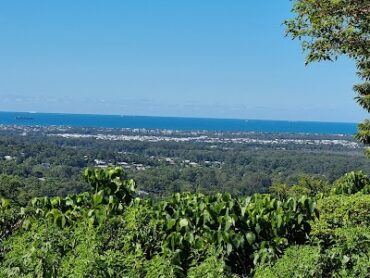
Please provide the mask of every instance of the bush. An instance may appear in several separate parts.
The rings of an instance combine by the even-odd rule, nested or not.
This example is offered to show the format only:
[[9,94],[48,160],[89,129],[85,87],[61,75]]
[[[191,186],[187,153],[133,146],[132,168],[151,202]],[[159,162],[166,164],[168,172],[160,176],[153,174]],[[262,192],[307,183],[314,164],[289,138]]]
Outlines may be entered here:
[[[4,258],[0,262],[0,273],[4,277],[37,276],[42,277],[130,277],[198,277],[202,276],[215,277],[228,276],[232,273],[246,275],[251,273],[255,265],[261,262],[271,262],[280,256],[289,245],[305,243],[310,232],[310,221],[316,217],[315,202],[305,196],[299,199],[290,198],[282,202],[269,195],[256,195],[245,198],[234,197],[229,194],[206,195],[202,194],[178,193],[167,199],[160,201],[144,200],[134,197],[134,181],[125,179],[122,170],[115,168],[111,169],[85,170],[85,177],[92,187],[92,192],[67,197],[39,198],[34,199],[27,208],[23,209],[23,225],[10,235],[5,244]],[[216,253],[209,252],[217,249]]]
[[354,194],[358,192],[362,192],[362,193],[366,194],[370,193],[370,180],[367,175],[366,175],[361,171],[355,172],[351,172],[347,173],[336,181],[332,190],[333,195],[334,194]]
[[332,277],[368,277],[370,270],[370,230],[369,226],[356,226],[358,227],[346,228],[339,228],[335,230],[334,237],[334,244],[328,248],[324,250],[320,260],[322,263],[324,273],[330,273]]
[[36,223],[26,231],[18,232],[7,240],[4,244],[7,251],[0,266],[0,271],[1,277],[20,277],[24,276],[33,277],[56,277],[60,266],[61,259],[61,255],[66,251],[67,245],[65,245],[66,237],[66,231],[62,231],[54,227],[50,227],[41,222]]
[[285,253],[275,264],[269,265],[265,265],[259,266],[256,270],[254,277],[259,278],[275,278],[298,277],[321,277],[322,273],[320,261],[320,251],[319,247],[313,246],[294,246],[287,249]]
[[334,231],[333,235],[333,244],[327,248],[323,248],[318,246],[297,246],[288,248],[283,256],[273,264],[259,266],[256,270],[255,277],[272,278],[299,277],[367,277],[370,272],[370,228],[366,226],[358,226],[351,228],[339,228]]
[[237,277],[236,275],[232,275],[229,268],[226,265],[222,253],[218,252],[217,253],[212,247],[204,261],[190,268],[187,274],[187,277],[192,278],[220,278],[233,277]]
[[364,195],[359,193],[354,195],[335,195],[324,198],[318,201],[317,207],[320,213],[320,217],[319,220],[312,223],[312,230],[311,235],[329,242],[334,235],[335,229],[359,226],[370,226],[370,195]]

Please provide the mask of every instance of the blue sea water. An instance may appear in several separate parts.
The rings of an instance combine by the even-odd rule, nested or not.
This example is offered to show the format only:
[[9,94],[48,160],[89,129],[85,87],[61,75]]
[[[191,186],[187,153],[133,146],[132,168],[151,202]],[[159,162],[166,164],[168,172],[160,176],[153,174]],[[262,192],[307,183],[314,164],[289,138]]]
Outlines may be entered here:
[[196,130],[219,131],[243,131],[266,132],[306,133],[331,134],[352,134],[356,132],[356,123],[314,122],[292,121],[256,120],[226,119],[191,118],[167,117],[129,116],[107,115],[66,114],[46,113],[8,112],[0,112],[0,124],[11,125],[28,125],[51,126],[58,125],[78,127],[128,128],[166,129],[177,130]]

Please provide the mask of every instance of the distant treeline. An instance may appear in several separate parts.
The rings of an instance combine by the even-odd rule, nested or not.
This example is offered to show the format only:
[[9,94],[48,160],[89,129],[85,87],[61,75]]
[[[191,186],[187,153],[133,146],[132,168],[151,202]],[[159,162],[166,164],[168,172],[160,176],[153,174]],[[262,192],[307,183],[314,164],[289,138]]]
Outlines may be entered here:
[[[338,145],[291,145],[282,150],[280,146],[241,144],[222,144],[159,142],[121,141],[106,141],[87,138],[69,139],[48,136],[45,132],[29,132],[25,137],[21,132],[1,131],[0,136],[0,194],[23,203],[35,196],[64,196],[85,191],[88,187],[81,177],[81,170],[86,167],[98,166],[102,167],[119,165],[124,167],[127,174],[136,180],[139,190],[148,196],[163,197],[172,193],[185,191],[209,193],[220,192],[229,192],[236,195],[247,195],[267,192],[270,186],[277,183],[296,184],[301,176],[317,176],[323,180],[331,182],[350,170],[362,170],[366,173],[370,173],[370,166],[360,149],[353,149]],[[274,136],[271,134],[255,135],[262,139]],[[275,138],[286,135],[274,134]],[[333,135],[330,139],[339,139]],[[303,135],[297,135],[301,140]],[[316,137],[309,135],[311,139]],[[74,130],[80,132],[84,130]]]

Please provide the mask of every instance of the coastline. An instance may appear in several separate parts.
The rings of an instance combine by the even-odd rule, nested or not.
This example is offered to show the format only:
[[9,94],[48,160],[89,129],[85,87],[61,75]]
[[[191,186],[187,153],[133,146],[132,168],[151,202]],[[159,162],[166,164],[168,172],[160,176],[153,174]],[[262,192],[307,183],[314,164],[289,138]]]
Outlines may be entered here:
[[7,125],[57,126],[67,126],[84,128],[140,128],[170,130],[195,131],[244,132],[291,133],[324,134],[343,134],[347,135],[355,133],[357,129],[356,123],[293,121],[270,120],[234,119],[194,118],[175,117],[141,116],[103,115],[76,114],[13,112],[0,112],[0,124]]

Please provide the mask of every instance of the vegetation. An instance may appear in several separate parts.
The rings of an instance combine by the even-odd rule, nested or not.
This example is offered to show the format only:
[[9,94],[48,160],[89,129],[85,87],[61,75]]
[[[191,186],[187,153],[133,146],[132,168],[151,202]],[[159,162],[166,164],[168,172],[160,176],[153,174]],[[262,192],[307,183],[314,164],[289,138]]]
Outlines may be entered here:
[[[90,186],[91,191],[66,197],[36,198],[23,208],[1,198],[0,218],[1,222],[0,277],[202,277],[240,277],[244,276],[267,277],[365,277],[369,273],[370,235],[369,224],[370,196],[365,193],[370,184],[367,176],[360,172],[353,172],[337,180],[333,185],[316,186],[316,197],[302,196],[297,199],[295,190],[283,196],[272,188],[272,195],[255,195],[248,197],[234,197],[228,194],[177,193],[163,200],[141,199],[135,195],[135,182],[124,174],[121,168],[86,169],[83,176]],[[312,182],[301,182],[300,187],[312,190]]]
[[[3,132],[0,138],[0,186],[1,205],[0,212],[0,277],[254,277],[304,277],[339,276],[366,277],[368,261],[369,211],[369,166],[361,151],[341,146],[312,145],[302,146],[289,145],[288,149],[277,146],[218,144],[162,142],[151,143],[135,141],[129,142],[108,142],[82,138],[74,139],[55,138],[37,134],[25,136]],[[81,179],[80,172],[83,168],[96,165],[95,160],[106,161],[102,168],[88,168]],[[116,165],[122,161],[127,162],[125,172],[120,168],[104,168],[110,165]],[[189,165],[186,160],[194,162],[195,166]],[[277,135],[263,134],[264,138]],[[146,169],[139,170],[137,164]]]
[[[359,77],[365,82],[354,86],[354,91],[357,93],[356,100],[366,111],[370,112],[370,39],[369,35],[370,17],[370,4],[368,0],[322,0],[318,1],[294,0],[293,11],[296,16],[294,19],[286,21],[287,29],[287,33],[295,39],[303,40],[302,46],[307,53],[306,63],[324,60],[335,60],[339,55],[344,55],[354,60],[357,66]],[[366,145],[370,145],[370,121],[366,120],[359,125],[359,131],[355,137]],[[370,155],[370,149],[367,149],[367,154]]]
[[[0,277],[211,277],[370,277],[370,184],[368,163],[352,144],[326,145],[264,144],[252,143],[248,144],[191,142],[105,142],[90,138],[64,139],[43,131],[32,132],[32,128],[22,133],[7,126],[0,134]],[[369,71],[369,0],[329,0],[317,1],[295,0],[293,10],[297,17],[286,22],[289,34],[294,38],[302,39],[304,49],[308,51],[307,62],[336,59],[338,55],[346,55],[355,60],[363,83],[355,86],[358,103],[370,112]],[[370,121],[365,121],[361,126],[356,138],[366,145],[370,142]],[[265,138],[277,135],[265,134],[248,134]],[[113,165],[125,165],[126,171]],[[220,134],[225,137],[233,138],[233,134]],[[83,178],[78,175],[84,167]],[[84,130],[87,135],[95,130]]]
[[[218,192],[228,192],[235,195],[244,196],[256,193],[267,193],[271,185],[279,184],[296,185],[305,177],[313,177],[329,184],[350,170],[361,170],[370,175],[370,165],[360,149],[336,145],[289,144],[285,145],[229,144],[210,144],[193,142],[181,143],[174,142],[108,141],[85,138],[70,139],[47,136],[38,131],[25,136],[21,133],[0,132],[0,195],[25,206],[30,199],[39,196],[64,196],[89,191],[89,186],[81,177],[80,173],[86,167],[117,165],[122,162],[128,176],[137,182],[138,191],[146,196],[157,198],[167,197],[176,192],[199,192],[207,194],[214,194]],[[299,140],[323,140],[354,140],[350,137],[328,135],[324,136],[316,135],[249,134],[246,136],[262,140],[269,140],[275,138],[295,138]],[[104,133],[104,131],[87,130],[86,132]],[[104,161],[104,165],[97,165],[95,160]],[[224,134],[232,139],[234,135]],[[76,128],[75,132],[84,132]],[[5,157],[11,157],[8,161]]]

